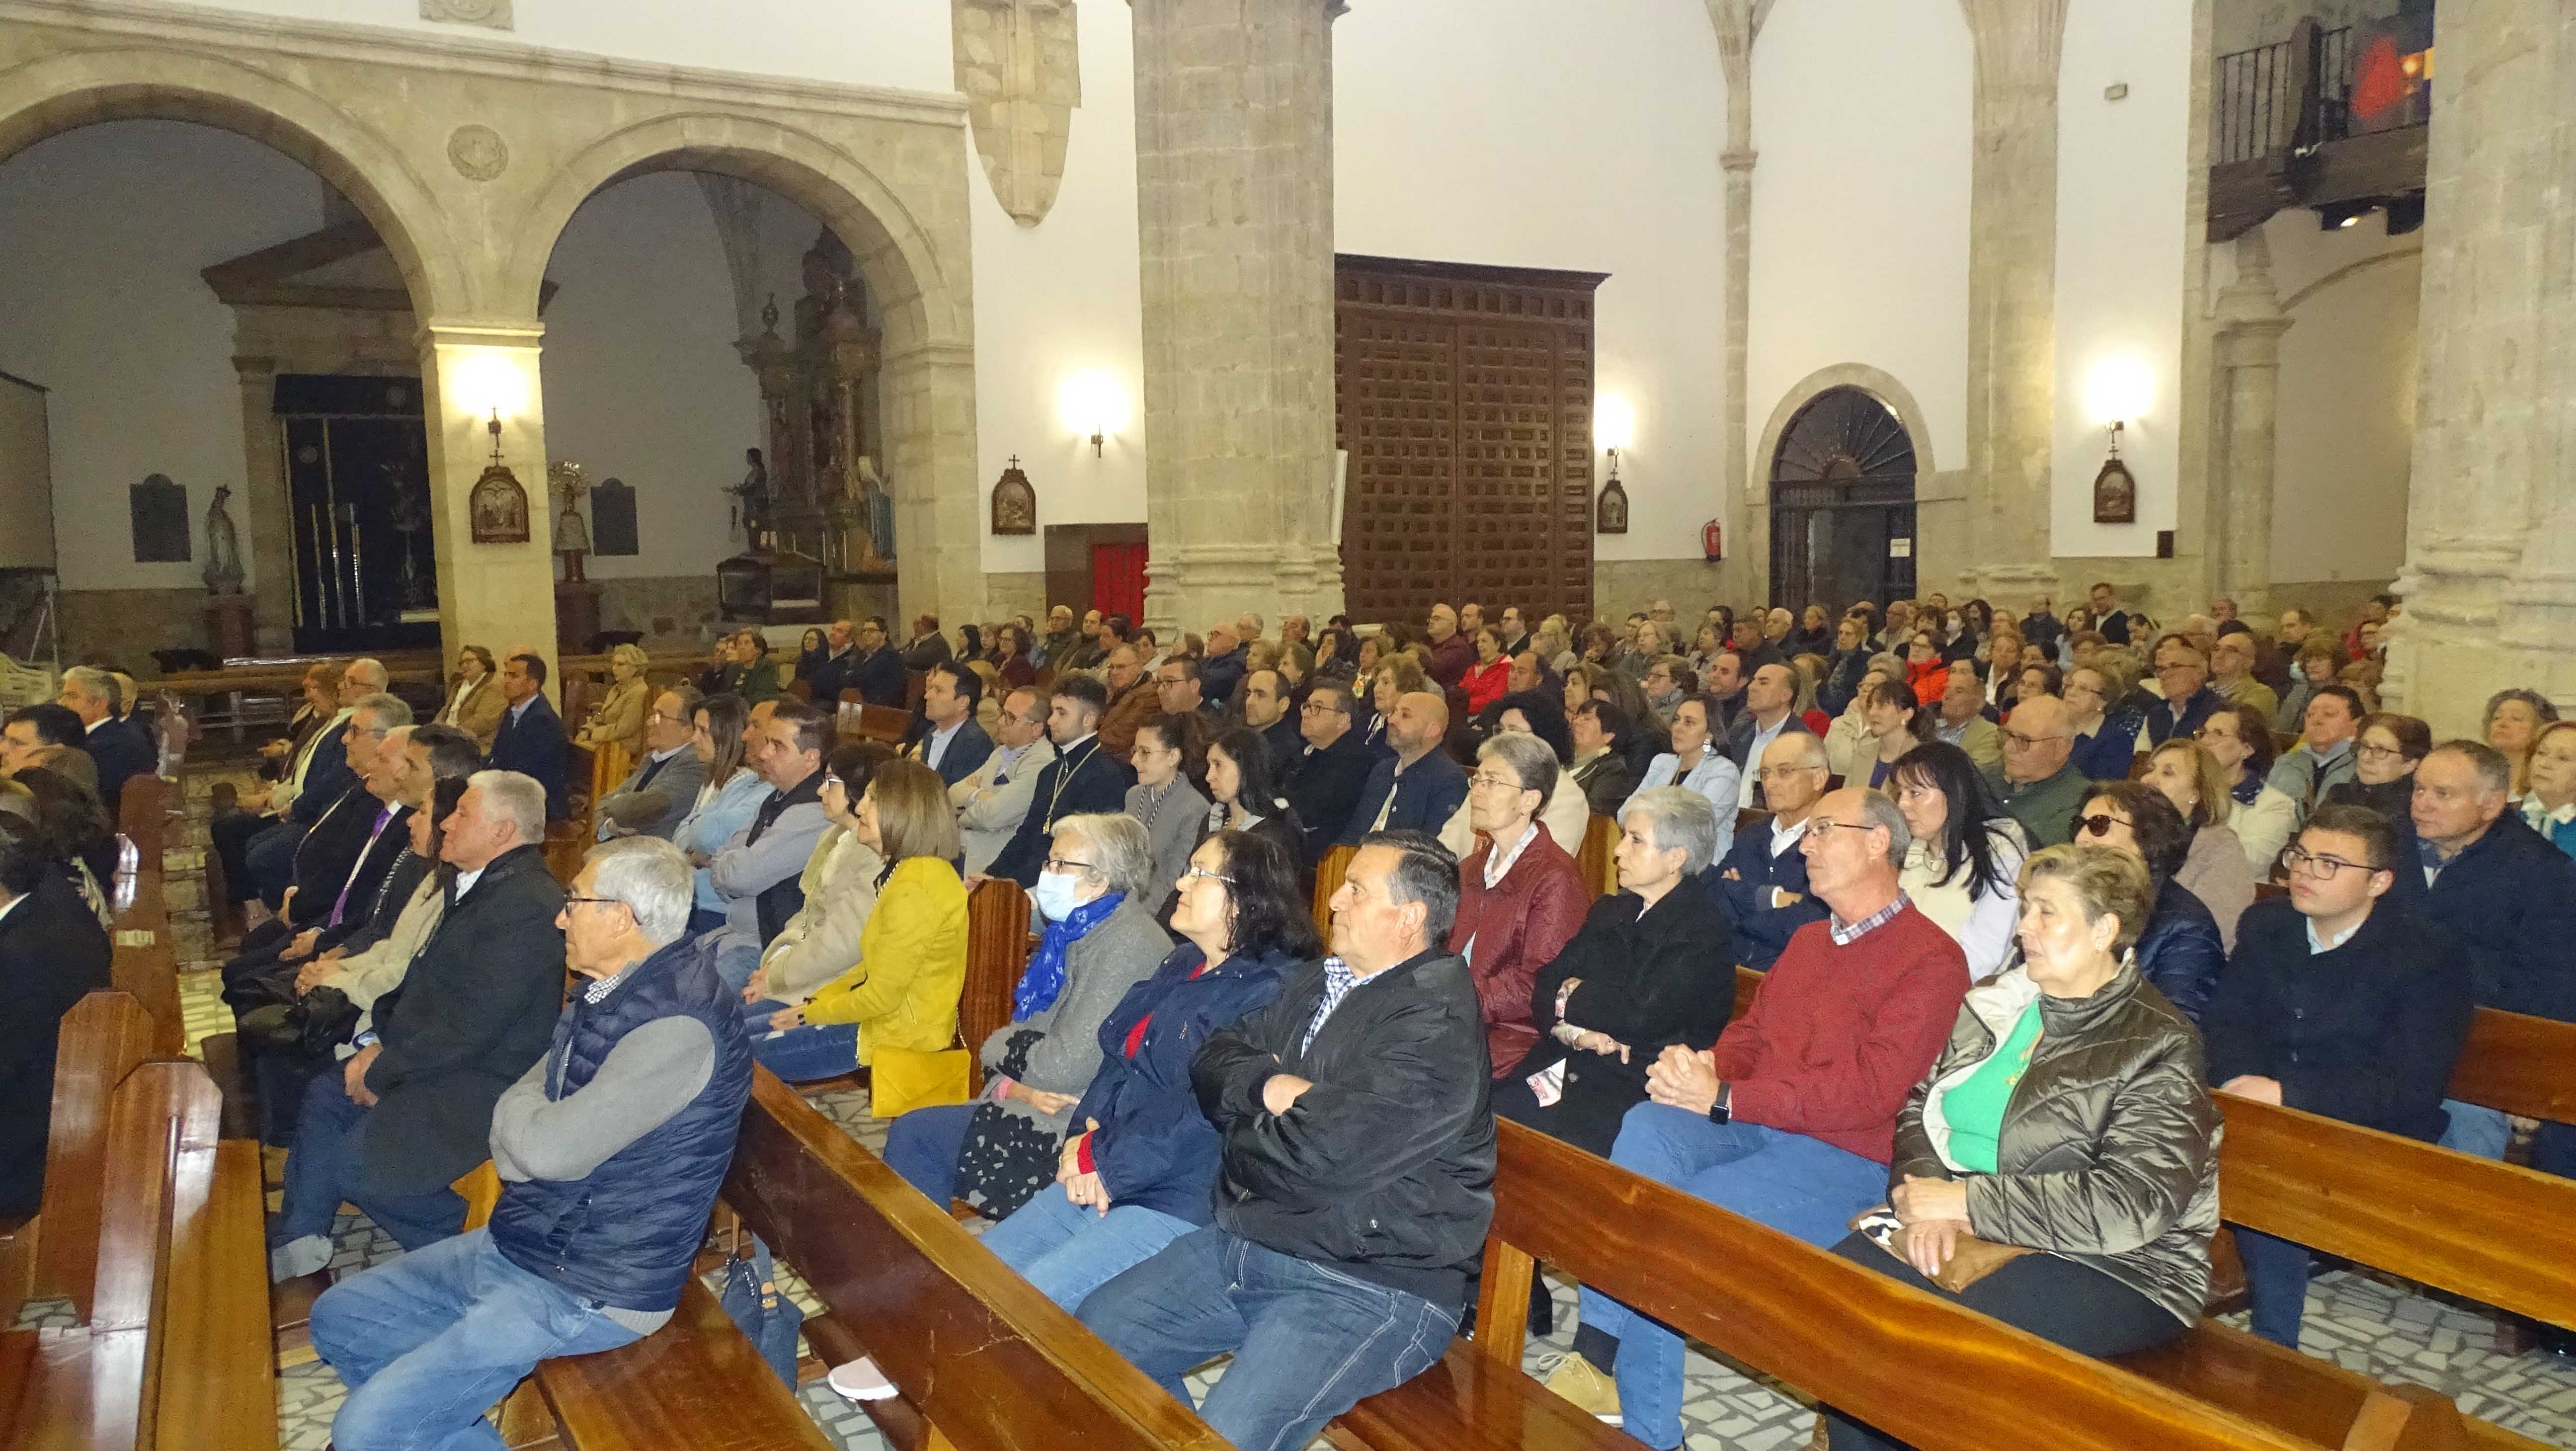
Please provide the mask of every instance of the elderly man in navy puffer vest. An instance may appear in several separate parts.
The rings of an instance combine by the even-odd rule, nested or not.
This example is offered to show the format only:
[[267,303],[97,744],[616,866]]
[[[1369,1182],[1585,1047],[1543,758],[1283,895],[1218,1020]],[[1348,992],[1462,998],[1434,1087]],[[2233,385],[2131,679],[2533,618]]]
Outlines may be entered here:
[[331,1435],[340,1451],[429,1446],[502,1450],[503,1442],[481,1415],[544,1358],[616,1349],[658,1329],[675,1309],[731,1156],[751,1081],[752,1059],[737,1022],[738,995],[725,989],[705,951],[684,931],[694,895],[690,865],[671,843],[638,836],[595,847],[561,909],[568,967],[580,978],[543,1059],[499,1099],[489,1141],[503,1189],[488,1226],[402,1256],[333,1287],[312,1309],[311,1342],[350,1388]]

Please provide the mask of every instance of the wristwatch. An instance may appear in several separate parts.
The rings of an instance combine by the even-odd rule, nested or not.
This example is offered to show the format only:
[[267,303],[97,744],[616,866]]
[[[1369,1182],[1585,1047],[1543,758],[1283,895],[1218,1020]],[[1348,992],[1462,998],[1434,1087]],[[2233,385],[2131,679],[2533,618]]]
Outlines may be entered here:
[[1708,1114],[1711,1123],[1722,1125],[1729,1123],[1731,1118],[1731,1084],[1721,1083]]

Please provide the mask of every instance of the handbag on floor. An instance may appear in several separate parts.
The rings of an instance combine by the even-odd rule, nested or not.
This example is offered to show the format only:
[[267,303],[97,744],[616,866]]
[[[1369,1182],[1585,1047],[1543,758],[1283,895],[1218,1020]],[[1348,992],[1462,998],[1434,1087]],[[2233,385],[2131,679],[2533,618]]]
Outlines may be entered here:
[[804,1311],[777,1287],[772,1253],[758,1236],[745,1234],[737,1227],[736,1248],[727,1258],[719,1300],[722,1308],[753,1344],[765,1362],[792,1391],[797,1385],[798,1343]]

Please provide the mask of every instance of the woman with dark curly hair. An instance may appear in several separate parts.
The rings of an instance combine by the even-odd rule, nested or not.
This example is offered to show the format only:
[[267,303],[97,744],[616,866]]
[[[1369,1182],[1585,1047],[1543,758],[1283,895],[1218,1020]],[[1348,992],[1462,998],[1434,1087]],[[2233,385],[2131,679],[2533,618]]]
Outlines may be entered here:
[[[982,1243],[1057,1304],[1071,1311],[1096,1287],[1212,1218],[1221,1146],[1191,1083],[1190,1062],[1212,1032],[1272,1003],[1295,968],[1323,952],[1291,853],[1261,836],[1229,829],[1199,844],[1181,881],[1171,925],[1182,939],[1150,977],[1133,985],[1097,1029],[1101,1063],[1071,1114],[1072,1131],[1060,1149],[1054,1186],[1042,1189],[985,1234]],[[836,1392],[855,1400],[882,1399],[896,1392],[870,1361],[836,1366],[829,1379]]]
[[2153,887],[2153,905],[2134,948],[2138,973],[2196,1025],[2206,1007],[2226,960],[2222,936],[2210,909],[2175,879],[2189,856],[2193,828],[2158,787],[2139,781],[2098,783],[2073,820],[2074,842],[2112,847],[2144,861]]

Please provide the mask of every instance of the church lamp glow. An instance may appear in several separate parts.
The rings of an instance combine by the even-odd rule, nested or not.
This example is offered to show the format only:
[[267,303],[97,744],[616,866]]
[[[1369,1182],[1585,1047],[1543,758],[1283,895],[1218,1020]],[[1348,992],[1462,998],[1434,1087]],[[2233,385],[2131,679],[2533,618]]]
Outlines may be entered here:
[[1601,394],[1596,397],[1593,412],[1593,443],[1598,448],[1615,452],[1631,448],[1635,434],[1636,417],[1633,405],[1623,396],[1615,394]]
[[499,414],[512,417],[525,410],[533,394],[533,350],[497,349],[481,350],[458,360],[453,370],[455,401],[477,415]]
[[1102,454],[1106,437],[1120,432],[1127,426],[1128,401],[1126,392],[1114,376],[1102,370],[1085,370],[1068,375],[1058,386],[1057,401],[1060,423],[1075,434],[1087,437],[1094,446],[1096,456]]
[[2086,375],[2083,397],[2087,418],[2096,426],[2109,428],[2138,421],[2153,406],[2155,377],[2145,361],[2131,354],[2115,354],[2096,361]]

